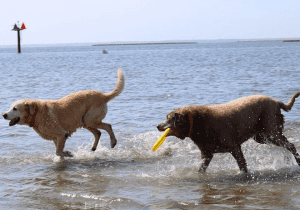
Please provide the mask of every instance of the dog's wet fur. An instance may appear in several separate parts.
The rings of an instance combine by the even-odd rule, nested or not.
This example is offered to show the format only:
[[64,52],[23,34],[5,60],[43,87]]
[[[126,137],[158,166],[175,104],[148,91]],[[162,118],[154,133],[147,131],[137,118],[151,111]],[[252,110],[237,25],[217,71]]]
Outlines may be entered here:
[[240,146],[251,137],[257,142],[263,144],[269,143],[286,148],[293,154],[300,167],[300,157],[294,145],[288,141],[283,134],[284,122],[284,117],[281,113],[281,108],[285,111],[290,111],[296,99],[300,94],[300,92],[295,93],[287,104],[263,95],[254,95],[237,99],[226,104],[210,105],[182,107],[175,109],[168,114],[165,121],[159,124],[157,127],[159,131],[164,131],[168,128],[171,128],[167,136],[175,136],[183,140],[188,136],[197,145],[200,150],[203,161],[199,171],[204,172],[207,168],[215,153],[231,153],[236,160],[241,171],[247,173],[248,171],[246,162]]
[[38,100],[26,99],[14,102],[9,111],[3,114],[3,118],[10,121],[8,125],[13,126],[17,124],[30,126],[44,139],[53,141],[56,147],[56,154],[62,158],[65,156],[72,157],[71,153],[67,151],[63,151],[67,138],[79,128],[84,128],[88,130],[93,134],[95,138],[92,151],[96,150],[101,134],[100,129],[104,129],[110,136],[112,149],[117,143],[114,133],[110,124],[102,122],[106,115],[107,111],[107,102],[118,96],[124,90],[125,80],[122,72],[120,68],[118,71],[118,80],[116,88],[111,93],[104,93],[97,91],[88,90],[76,92],[57,100]]

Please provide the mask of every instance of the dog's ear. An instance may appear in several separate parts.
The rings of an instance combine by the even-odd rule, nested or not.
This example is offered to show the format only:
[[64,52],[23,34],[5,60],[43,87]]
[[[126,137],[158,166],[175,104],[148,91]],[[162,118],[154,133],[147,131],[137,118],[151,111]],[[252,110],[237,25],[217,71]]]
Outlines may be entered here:
[[180,119],[181,117],[180,116],[176,111],[174,114],[174,126],[176,127],[180,125],[181,124]]
[[179,116],[178,112],[175,112],[174,114],[175,122],[176,120]]
[[38,107],[36,103],[34,102],[30,102],[25,104],[25,109],[30,115],[34,115],[36,112],[37,110],[38,112]]
[[177,132],[180,135],[176,137],[178,137],[182,139],[189,136],[190,127],[189,116],[188,118],[188,113],[183,114],[179,114],[175,112],[174,115],[174,127]]
[[182,126],[182,125],[188,123],[185,121],[187,121],[186,117],[187,118],[186,114],[178,114],[176,111],[174,114],[174,123],[175,127]]

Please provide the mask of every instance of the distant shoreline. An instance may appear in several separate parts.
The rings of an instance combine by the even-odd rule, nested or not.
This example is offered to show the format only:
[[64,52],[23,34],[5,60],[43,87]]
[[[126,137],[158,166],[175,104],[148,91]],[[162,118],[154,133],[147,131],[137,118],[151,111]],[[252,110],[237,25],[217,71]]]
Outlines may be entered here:
[[139,42],[135,43],[111,43],[95,44],[91,46],[104,46],[121,45],[154,45],[171,44],[197,44],[197,42]]
[[300,40],[283,40],[283,42],[300,42]]
[[238,42],[300,42],[300,38],[299,40],[297,39],[293,39],[295,40],[238,40]]
[[[214,39],[210,40],[206,39],[202,39],[189,41],[155,41],[151,41],[147,42],[147,41],[142,42],[144,41],[137,42],[139,41],[125,42],[127,41],[121,42],[115,42],[99,43],[95,42],[77,43],[57,43],[35,44],[25,44],[27,43],[22,44],[22,47],[59,47],[64,46],[62,47],[75,46],[112,46],[133,45],[152,45],[173,44],[195,44],[212,43],[216,43],[237,42],[289,42],[296,43],[300,42],[300,38],[296,37],[294,38],[281,38],[275,39],[277,38],[271,39],[273,38],[267,39]],[[5,48],[14,48],[18,46],[15,44],[10,44],[8,45],[0,45],[0,49]]]

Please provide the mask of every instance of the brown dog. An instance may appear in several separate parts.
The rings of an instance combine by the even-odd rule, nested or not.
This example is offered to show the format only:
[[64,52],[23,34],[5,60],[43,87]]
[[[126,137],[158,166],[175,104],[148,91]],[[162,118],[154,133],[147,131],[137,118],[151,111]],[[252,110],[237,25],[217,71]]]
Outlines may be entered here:
[[283,131],[284,117],[281,113],[281,108],[285,111],[290,111],[296,99],[300,94],[298,91],[290,100],[287,104],[262,95],[256,95],[240,98],[225,104],[205,106],[198,106],[182,107],[174,110],[167,115],[167,119],[156,127],[160,131],[164,131],[170,127],[170,131],[167,136],[175,136],[181,139],[185,139],[185,137],[190,137],[200,150],[204,159],[199,171],[205,171],[213,157],[213,153],[221,153],[230,152],[236,160],[241,171],[248,173],[247,165],[241,149],[241,144],[252,137],[257,142],[262,144],[269,143],[286,148],[293,154],[300,167],[300,157],[296,150],[295,146],[289,142],[282,132]]
[[92,150],[95,151],[97,147],[101,134],[101,132],[97,129],[104,129],[110,136],[112,149],[116,145],[117,141],[110,124],[104,123],[101,121],[105,118],[107,111],[107,102],[119,95],[124,90],[125,80],[122,72],[119,68],[118,73],[118,80],[116,88],[111,92],[106,94],[98,91],[93,91],[89,90],[76,92],[57,100],[33,100],[27,99],[14,102],[8,112],[3,114],[4,119],[10,120],[9,125],[12,126],[16,124],[24,125],[28,125],[34,129],[43,139],[54,141],[56,148],[56,154],[61,157],[66,156],[72,157],[71,153],[67,151],[63,151],[67,138],[71,136],[71,134],[75,132],[77,128],[83,127],[92,132],[95,138]]

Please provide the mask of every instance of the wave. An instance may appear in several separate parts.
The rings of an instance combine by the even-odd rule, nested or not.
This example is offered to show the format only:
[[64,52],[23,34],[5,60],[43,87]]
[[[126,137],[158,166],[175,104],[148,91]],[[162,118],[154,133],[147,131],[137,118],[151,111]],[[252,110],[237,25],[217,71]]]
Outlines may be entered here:
[[[194,143],[188,138],[184,140],[180,140],[174,137],[168,137],[158,150],[153,153],[152,147],[162,133],[154,131],[132,136],[127,133],[122,132],[116,133],[119,141],[116,147],[112,149],[100,144],[95,152],[90,151],[93,142],[77,144],[71,152],[75,156],[72,158],[65,158],[65,162],[69,167],[73,167],[74,169],[83,167],[88,168],[100,168],[108,171],[112,168],[118,168],[132,173],[130,176],[135,179],[160,179],[172,177],[177,178],[194,178],[199,176],[198,170],[202,162],[200,151]],[[291,153],[283,148],[272,145],[261,145],[250,139],[241,146],[251,175],[257,176],[262,172],[286,170],[295,170],[298,166],[294,158]],[[21,151],[15,150],[2,153],[0,160],[0,166],[17,165],[27,165],[38,164],[56,167],[56,163],[60,163],[60,158],[55,155],[55,151],[50,149],[41,148],[41,151],[35,150],[25,150]],[[236,160],[228,153],[220,154],[215,155],[206,172],[212,177],[227,175],[236,175],[240,173]],[[294,137],[288,139],[294,143],[300,140]],[[117,176],[125,176],[122,173]],[[82,138],[80,135],[76,138]]]

